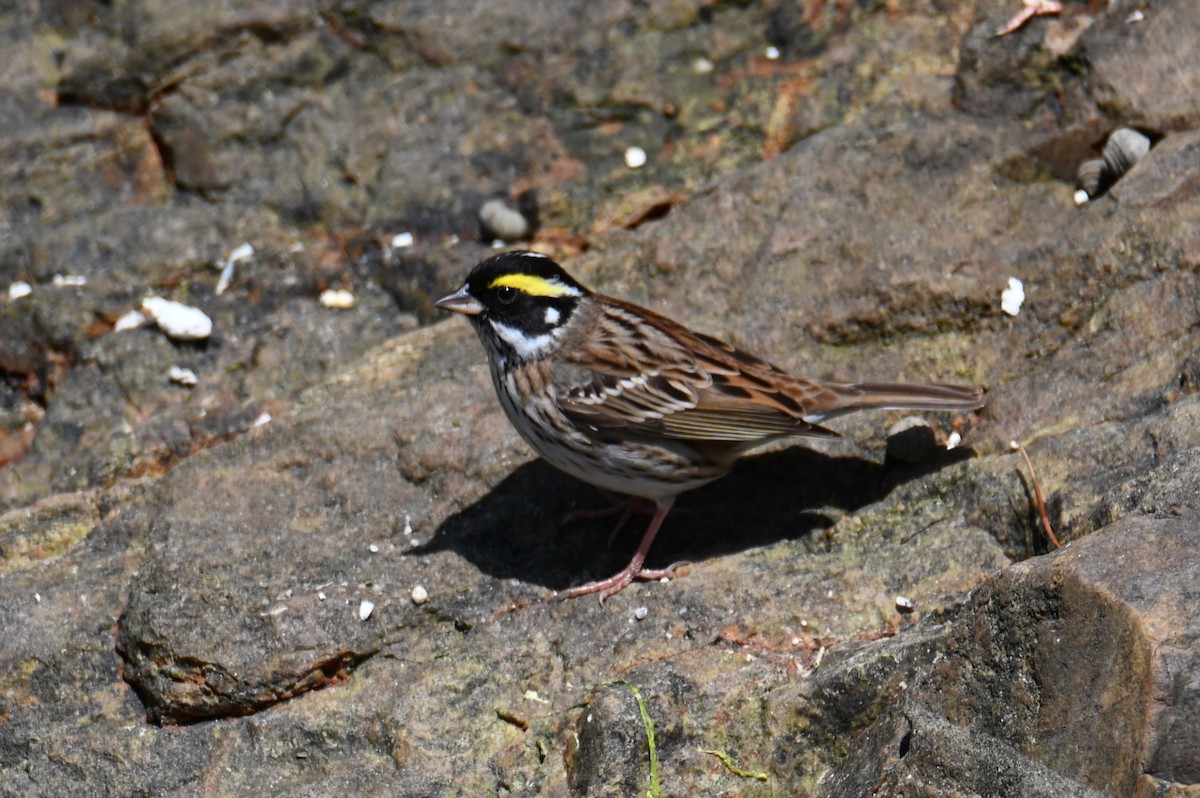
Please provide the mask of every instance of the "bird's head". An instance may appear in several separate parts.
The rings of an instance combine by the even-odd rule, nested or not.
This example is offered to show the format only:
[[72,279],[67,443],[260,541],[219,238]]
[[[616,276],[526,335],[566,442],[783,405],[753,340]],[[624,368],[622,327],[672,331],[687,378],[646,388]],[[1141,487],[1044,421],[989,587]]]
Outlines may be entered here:
[[488,348],[505,360],[528,361],[543,358],[557,349],[571,319],[590,292],[571,277],[553,260],[538,253],[519,251],[497,255],[476,265],[460,289],[434,303],[435,307],[466,315]]

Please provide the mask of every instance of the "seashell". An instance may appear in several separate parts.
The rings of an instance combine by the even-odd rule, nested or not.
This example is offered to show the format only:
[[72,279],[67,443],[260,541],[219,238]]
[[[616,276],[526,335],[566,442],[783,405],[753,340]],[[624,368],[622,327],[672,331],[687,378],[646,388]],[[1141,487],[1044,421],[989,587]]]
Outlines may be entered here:
[[1080,165],[1077,172],[1077,179],[1079,187],[1085,191],[1090,196],[1096,196],[1103,178],[1108,168],[1106,162],[1102,159],[1089,159]]
[[1147,154],[1150,148],[1150,139],[1144,134],[1136,130],[1128,128],[1119,128],[1111,134],[1104,148],[1104,160],[1112,174],[1112,180],[1118,179]]
[[1104,147],[1102,158],[1084,161],[1077,170],[1077,179],[1079,187],[1093,198],[1105,192],[1149,152],[1151,145],[1150,138],[1139,131],[1129,128],[1118,128],[1111,133]]

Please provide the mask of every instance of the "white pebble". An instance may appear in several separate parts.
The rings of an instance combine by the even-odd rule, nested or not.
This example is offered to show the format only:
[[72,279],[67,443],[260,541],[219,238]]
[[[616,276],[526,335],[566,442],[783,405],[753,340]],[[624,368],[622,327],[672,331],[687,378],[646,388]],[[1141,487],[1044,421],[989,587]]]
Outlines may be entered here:
[[710,73],[714,70],[715,66],[712,61],[704,57],[697,57],[692,65],[693,71],[697,74],[706,74]]
[[411,524],[411,519],[410,515],[406,514],[405,518],[406,518],[405,526],[403,530],[403,534],[410,537],[413,533],[413,528]]
[[1128,15],[1125,20],[1126,24],[1134,24],[1139,23],[1145,20],[1145,16],[1144,12],[1140,10],[1136,10]]
[[1081,206],[1086,204],[1091,200],[1088,192],[1082,189],[1079,189],[1074,192],[1073,198],[1076,205]]
[[264,412],[257,416],[251,424],[251,428],[263,426],[267,424],[272,420],[271,416],[268,412]]
[[953,432],[947,437],[946,446],[946,450],[954,450],[961,442],[961,435],[957,432]]
[[897,611],[906,614],[913,612],[915,609],[915,604],[912,599],[898,594],[895,598],[895,604]]
[[347,290],[341,289],[327,289],[320,294],[319,300],[322,305],[328,308],[339,309],[349,309],[353,307],[355,303],[355,297],[353,293]]
[[380,551],[380,547],[376,544],[373,543],[368,546],[370,553],[377,553]]
[[634,146],[627,149],[624,154],[624,159],[627,166],[632,169],[636,169],[644,166],[647,161],[647,157],[646,153],[642,148]]
[[76,275],[66,275],[56,274],[52,279],[52,285],[59,287],[79,287],[87,284],[87,277]]
[[1008,287],[1002,292],[1001,301],[1001,309],[1007,314],[1014,317],[1019,314],[1023,303],[1025,299],[1025,295],[1022,281],[1016,278],[1009,278],[1008,283]]
[[197,375],[190,369],[177,366],[172,366],[168,372],[168,377],[171,381],[187,387],[192,387],[196,385],[198,381]]
[[327,597],[326,598],[326,594],[322,591],[318,591],[317,596],[319,601],[325,601]]
[[148,319],[145,315],[135,309],[122,315],[116,322],[114,326],[114,332],[117,332],[137,328],[147,323]]
[[778,60],[781,54],[780,51],[777,47],[773,46],[768,46],[765,51],[765,57],[770,60]]
[[362,600],[358,609],[358,616],[361,621],[366,621],[371,615],[375,607],[374,603],[368,600]]
[[648,615],[648,608],[644,606],[640,606],[634,610],[634,618],[639,621],[644,620]]
[[15,300],[23,298],[30,295],[33,289],[29,283],[22,281],[16,281],[9,286],[8,293],[9,300]]
[[202,340],[208,338],[212,331],[212,321],[204,312],[197,308],[157,297],[148,297],[142,301],[142,309],[168,337],[179,340]]
[[414,235],[409,232],[403,232],[393,236],[390,243],[391,247],[396,248],[404,248],[412,246],[415,240]]
[[423,586],[419,585],[414,587],[411,593],[411,599],[413,603],[419,605],[425,603],[429,597],[427,590]]

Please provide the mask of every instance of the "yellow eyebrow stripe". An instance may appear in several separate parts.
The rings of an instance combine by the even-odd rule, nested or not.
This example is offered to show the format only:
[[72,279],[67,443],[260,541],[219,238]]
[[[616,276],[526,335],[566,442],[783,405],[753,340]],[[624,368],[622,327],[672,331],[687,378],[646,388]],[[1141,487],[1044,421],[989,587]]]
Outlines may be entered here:
[[531,296],[550,297],[560,297],[570,295],[579,295],[577,290],[561,283],[532,275],[518,273],[502,275],[491,282],[487,288],[509,287],[519,290]]

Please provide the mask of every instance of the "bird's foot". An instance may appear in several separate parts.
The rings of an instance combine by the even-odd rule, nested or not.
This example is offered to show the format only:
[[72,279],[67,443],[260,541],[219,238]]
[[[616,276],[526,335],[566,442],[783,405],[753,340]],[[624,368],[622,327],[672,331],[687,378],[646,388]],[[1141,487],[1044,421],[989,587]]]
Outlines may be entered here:
[[634,581],[655,581],[674,578],[676,570],[689,563],[685,561],[678,561],[664,568],[658,569],[643,568],[640,563],[632,563],[620,572],[608,578],[592,582],[563,591],[557,596],[561,599],[565,599],[597,593],[601,606],[608,599],[617,594]]

